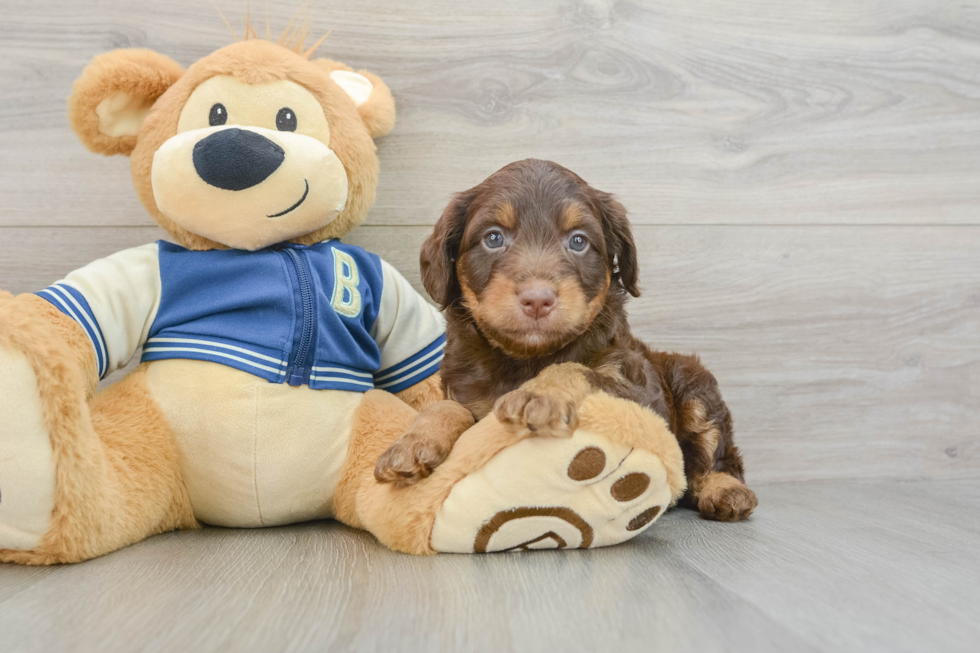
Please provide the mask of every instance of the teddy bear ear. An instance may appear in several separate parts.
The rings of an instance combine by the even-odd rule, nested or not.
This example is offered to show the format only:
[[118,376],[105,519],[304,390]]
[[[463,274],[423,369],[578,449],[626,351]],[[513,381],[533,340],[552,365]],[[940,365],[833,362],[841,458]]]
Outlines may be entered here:
[[395,118],[395,107],[394,100],[388,87],[379,77],[365,70],[356,72],[342,63],[326,59],[315,59],[314,63],[327,70],[331,78],[353,101],[361,118],[367,127],[372,138],[377,138],[390,132],[394,126]]
[[119,49],[95,57],[75,82],[68,104],[69,119],[80,140],[91,151],[107,155],[119,154],[130,155],[136,144],[136,136],[146,115],[156,99],[178,80],[183,73],[183,69],[171,59],[147,49]]

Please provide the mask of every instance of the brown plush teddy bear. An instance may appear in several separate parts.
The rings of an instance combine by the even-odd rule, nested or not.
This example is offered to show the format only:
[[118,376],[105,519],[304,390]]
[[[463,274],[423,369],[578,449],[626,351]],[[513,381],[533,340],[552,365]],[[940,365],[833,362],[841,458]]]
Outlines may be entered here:
[[[134,187],[144,206],[173,239],[126,250],[90,264],[34,295],[0,294],[0,560],[32,564],[83,561],[168,530],[199,528],[202,523],[236,527],[258,527],[331,517],[368,530],[393,549],[415,553],[599,546],[626,540],[650,524],[684,489],[680,449],[662,420],[635,405],[590,391],[575,366],[555,367],[527,386],[536,392],[557,394],[579,406],[580,426],[569,438],[537,438],[488,418],[468,430],[435,473],[409,488],[378,484],[373,477],[375,459],[407,428],[417,409],[442,398],[438,370],[444,338],[442,318],[394,269],[375,255],[338,240],[364,219],[375,197],[378,169],[373,140],[392,129],[396,112],[391,94],[379,77],[264,40],[249,39],[218,50],[187,68],[149,50],[117,50],[98,57],[84,70],[69,101],[70,120],[83,143],[96,153],[130,155]],[[98,379],[123,366],[141,349],[141,365],[122,380],[96,395]],[[635,493],[611,492],[614,484],[628,475]]]

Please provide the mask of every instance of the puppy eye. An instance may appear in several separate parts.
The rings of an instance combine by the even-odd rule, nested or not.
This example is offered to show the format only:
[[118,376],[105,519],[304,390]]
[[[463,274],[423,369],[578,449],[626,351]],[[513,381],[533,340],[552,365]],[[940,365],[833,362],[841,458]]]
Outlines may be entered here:
[[216,103],[211,107],[209,115],[209,122],[210,126],[218,126],[223,125],[227,122],[228,114],[224,105],[220,103]]
[[278,130],[283,131],[295,131],[297,127],[297,119],[294,112],[290,108],[286,107],[279,110],[279,111],[276,117],[276,125]]
[[585,236],[581,234],[573,234],[568,241],[568,246],[572,251],[579,252],[585,251],[587,248],[589,243]]
[[504,244],[504,239],[503,234],[499,231],[494,230],[485,235],[483,240],[486,247],[490,249],[494,249],[501,248]]

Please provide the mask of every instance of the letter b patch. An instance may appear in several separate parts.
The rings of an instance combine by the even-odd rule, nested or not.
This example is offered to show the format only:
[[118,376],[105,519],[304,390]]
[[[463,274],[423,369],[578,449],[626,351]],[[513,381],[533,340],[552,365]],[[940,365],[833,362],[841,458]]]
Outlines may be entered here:
[[335,282],[332,300],[332,306],[336,312],[348,317],[355,318],[360,314],[362,306],[362,298],[358,290],[359,280],[359,271],[353,258],[348,254],[337,249],[332,249],[333,253],[335,269]]

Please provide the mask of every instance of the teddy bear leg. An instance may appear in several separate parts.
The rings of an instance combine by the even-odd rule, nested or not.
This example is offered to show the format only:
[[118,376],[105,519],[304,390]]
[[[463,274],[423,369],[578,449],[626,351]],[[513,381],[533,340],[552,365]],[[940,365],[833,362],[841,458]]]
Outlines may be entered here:
[[[408,433],[396,440],[404,430],[399,421],[393,438],[385,416],[396,411],[383,396],[373,397],[362,405],[364,422],[356,431],[373,434],[384,433],[383,437],[376,437],[377,446],[384,452],[378,460],[373,479],[364,478],[357,490],[357,524],[371,532],[390,548],[418,555],[435,553],[431,537],[437,513],[457,482],[478,470],[497,454],[532,434],[538,437],[570,437],[578,424],[577,408],[586,396],[595,390],[587,378],[588,369],[578,364],[563,364],[549,367],[537,377],[498,401],[493,413],[474,425],[468,411],[456,404],[465,416],[465,420],[450,406],[455,402],[439,402],[422,409],[412,422]],[[440,431],[446,431],[452,450],[447,461],[442,455],[434,472],[429,469],[406,482],[392,482],[391,471],[402,473],[402,468],[391,463],[405,457],[399,447],[412,451],[413,439],[440,441]],[[404,469],[410,472],[417,468],[410,459]],[[377,458],[376,448],[371,448],[371,458]],[[464,429],[462,443],[457,440]],[[367,415],[377,415],[368,421]]]
[[363,486],[377,483],[374,477],[376,461],[386,449],[402,435],[418,414],[416,410],[395,396],[383,391],[373,390],[365,393],[363,400],[356,410],[352,421],[350,441],[348,452],[334,496],[334,517],[350,526],[361,529],[365,528],[358,511],[358,496]]
[[498,406],[503,421],[492,413],[462,434],[446,460],[428,477],[406,487],[376,481],[373,472],[374,461],[410,424],[417,413],[396,398],[381,392],[368,392],[353,420],[350,452],[335,499],[335,512],[339,520],[370,532],[391,549],[417,555],[445,552],[482,552],[538,548],[587,548],[611,545],[634,537],[652,524],[685,490],[683,459],[678,442],[660,417],[632,402],[607,395],[589,386],[586,373],[576,366],[555,366]]
[[45,392],[30,394],[44,379],[23,375],[22,406],[30,406],[32,411],[20,411],[16,432],[3,427],[2,446],[11,457],[0,456],[0,501],[9,500],[20,521],[9,524],[7,515],[0,511],[0,561],[36,564],[75,562],[96,557],[165,531],[198,528],[179,470],[169,427],[146,389],[144,366],[96,396],[89,406],[66,397],[45,397]]
[[26,358],[18,352],[0,348],[0,548],[32,549],[37,546],[50,525],[50,519],[54,504],[54,456],[45,424],[45,418],[34,375]]
[[[344,521],[368,530],[391,549],[419,555],[447,552],[482,552],[537,548],[587,548],[610,545],[630,539],[651,525],[685,490],[683,459],[678,442],[662,419],[637,404],[597,392],[574,380],[583,371],[570,367],[551,371],[524,385],[501,420],[492,413],[461,435],[447,459],[427,478],[405,488],[374,480],[369,463],[403,430],[413,413],[381,393],[366,400],[355,422],[351,452],[368,452],[348,488],[352,518]],[[359,438],[372,443],[370,447],[358,446]]]
[[3,319],[0,325],[0,561],[39,564],[74,562],[98,556],[167,529],[197,527],[180,477],[169,428],[146,389],[143,367],[89,401],[89,385],[77,355],[49,317],[26,302],[2,299]]
[[524,435],[514,429],[505,427],[490,416],[465,432],[466,444],[454,448],[446,462],[436,468],[431,476],[409,486],[378,482],[375,476],[375,463],[379,456],[409,428],[418,413],[396,397],[380,390],[367,392],[353,419],[349,452],[335,495],[334,510],[337,519],[351,526],[369,531],[388,547],[398,551],[419,555],[434,554],[430,539],[437,511],[457,481],[479,468],[502,449],[522,439]]

